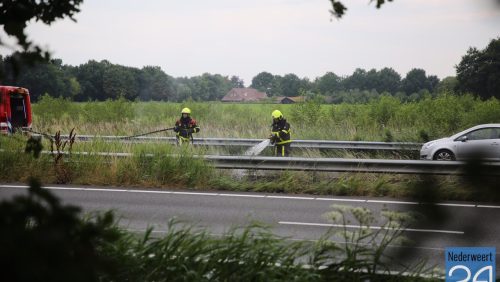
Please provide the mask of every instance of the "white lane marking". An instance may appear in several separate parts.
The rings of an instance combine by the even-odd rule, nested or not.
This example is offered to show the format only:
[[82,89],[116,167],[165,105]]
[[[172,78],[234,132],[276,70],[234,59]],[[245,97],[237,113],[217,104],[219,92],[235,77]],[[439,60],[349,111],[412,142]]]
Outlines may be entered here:
[[[128,192],[128,190],[124,189],[110,189],[111,192]],[[95,188],[91,188],[89,189],[83,189],[81,190],[93,191],[97,191],[101,192],[104,190]],[[61,188],[55,187],[51,188],[47,187],[47,188],[52,189],[59,189]]]
[[[42,188],[56,190],[71,190],[88,191],[101,191],[104,189],[96,188],[91,188],[73,187],[69,187],[51,186],[47,186]],[[123,189],[109,189],[110,192],[126,192],[129,190]]]
[[316,198],[316,200],[330,201],[334,201],[351,202],[365,202],[368,200],[353,199],[349,199],[333,198]]
[[435,203],[435,205],[442,206],[459,207],[476,207],[476,205],[470,204],[462,204],[446,203]]
[[287,199],[304,200],[313,200],[316,198],[312,197],[302,197],[286,196],[278,196],[268,195],[267,198],[280,199]]
[[400,201],[381,200],[380,200],[367,200],[367,203],[375,203],[392,204],[399,204],[412,205],[416,205],[420,204],[418,202]]
[[29,188],[29,186],[23,185],[0,185],[0,187],[9,188]]
[[265,195],[256,195],[248,194],[250,195],[240,194],[234,194],[222,193],[217,194],[220,196],[227,197],[241,197],[258,198],[264,198],[267,196]]
[[[87,189],[82,188],[74,187],[76,188],[60,187],[44,187],[45,189],[56,190],[71,190],[84,191]],[[27,187],[23,189],[29,188]]]
[[194,192],[179,192],[175,191],[173,192],[172,193],[172,194],[181,195],[194,195],[211,196],[218,196],[218,193],[210,193]]
[[162,194],[171,194],[174,192],[168,191],[160,191],[144,190],[127,190],[127,192],[136,193],[145,193]]
[[485,205],[477,205],[478,208],[498,208],[496,209],[500,208],[500,206]]
[[[223,193],[186,192],[174,191],[143,190],[135,190],[104,188],[71,187],[51,186],[46,186],[45,189],[60,190],[96,191],[105,192],[131,192],[135,193],[168,194],[187,195],[210,196],[238,197],[257,198],[283,199],[306,200],[332,201],[345,202],[374,203],[401,204],[401,205],[418,204],[428,204],[426,203],[421,203],[406,201],[375,200],[368,200],[344,198],[335,198],[313,197],[276,196],[272,195],[237,194]],[[489,208],[500,208],[500,206],[490,205],[461,204],[449,203],[434,203],[434,205],[456,207],[466,207]],[[0,185],[0,187],[7,188],[17,188],[26,189],[30,186],[24,185]]]
[[[342,227],[359,229],[363,228],[358,225],[350,225],[334,224],[318,223],[296,222],[282,221],[277,222],[280,224],[287,225],[299,225],[308,226],[331,227],[337,227],[344,228]],[[464,231],[446,230],[424,229],[414,229],[408,228],[404,231],[413,232],[439,233],[454,234],[464,235]],[[370,229],[378,230],[382,230],[391,229],[389,228],[382,227],[380,226],[369,226]]]

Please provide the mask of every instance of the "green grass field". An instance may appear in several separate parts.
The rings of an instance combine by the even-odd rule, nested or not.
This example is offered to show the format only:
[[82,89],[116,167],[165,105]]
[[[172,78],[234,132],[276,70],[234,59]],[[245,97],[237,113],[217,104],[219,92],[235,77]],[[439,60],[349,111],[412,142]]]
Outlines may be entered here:
[[[190,107],[202,130],[197,136],[204,137],[265,138],[269,135],[271,120],[271,112],[275,109],[280,109],[292,126],[292,138],[299,139],[352,140],[381,141],[424,141],[422,137],[435,138],[446,136],[476,124],[500,122],[500,102],[495,99],[480,101],[468,95],[460,96],[442,94],[436,98],[429,97],[419,102],[401,103],[398,99],[388,96],[384,96],[367,104],[355,104],[323,105],[313,102],[292,105],[262,104],[185,103],[145,102],[131,102],[124,100],[100,102],[75,103],[62,99],[46,96],[33,106],[34,116],[33,129],[45,132],[66,131],[75,128],[78,134],[119,135],[132,135],[173,126],[183,107]],[[163,135],[173,136],[171,132]]]

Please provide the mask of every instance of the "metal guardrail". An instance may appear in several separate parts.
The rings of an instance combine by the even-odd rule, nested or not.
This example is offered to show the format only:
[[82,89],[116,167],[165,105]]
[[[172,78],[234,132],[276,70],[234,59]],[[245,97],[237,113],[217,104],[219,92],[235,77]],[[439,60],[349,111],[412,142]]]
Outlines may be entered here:
[[[347,172],[380,173],[407,174],[448,175],[463,175],[468,164],[461,161],[433,161],[411,160],[392,160],[370,159],[316,158],[280,157],[244,156],[232,156],[204,155],[202,156],[192,156],[195,158],[201,158],[211,163],[215,168],[222,169],[276,170],[312,171],[321,172]],[[482,175],[489,175],[500,176],[500,162],[485,162],[480,164]],[[115,157],[131,157],[135,155],[131,153],[120,153],[98,152],[94,153],[84,152],[73,152],[72,155]],[[140,155],[146,157],[154,157],[153,154]],[[49,150],[42,153],[51,153]]]
[[[382,142],[360,141],[341,141],[319,140],[293,140],[292,146],[295,148],[322,149],[366,150],[404,150],[419,151],[422,145],[421,143],[403,142]],[[131,143],[162,142],[173,144],[177,143],[175,137],[139,137],[128,139],[124,136],[103,136],[77,135],[76,139],[80,141],[87,141],[100,140],[108,142],[127,142]],[[193,143],[194,145],[205,146],[231,146],[252,147],[263,141],[263,139],[226,138],[194,138]],[[67,138],[69,137],[66,135],[60,137]]]
[[[390,160],[368,159],[352,159],[330,158],[300,158],[288,157],[284,158],[276,157],[253,157],[231,156],[203,156],[206,160],[212,162],[216,168],[237,169],[270,170],[290,170],[328,172],[354,172],[377,173],[414,174],[455,175],[462,175],[467,165],[465,162],[451,161],[431,161],[409,160]],[[482,169],[481,173],[484,175],[500,175],[500,163],[489,162],[482,164]]]

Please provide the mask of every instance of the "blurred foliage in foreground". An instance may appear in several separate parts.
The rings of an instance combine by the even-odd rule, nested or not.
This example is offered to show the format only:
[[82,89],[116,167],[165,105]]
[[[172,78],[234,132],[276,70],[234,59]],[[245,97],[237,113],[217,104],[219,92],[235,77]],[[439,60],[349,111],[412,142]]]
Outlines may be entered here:
[[[111,212],[82,219],[79,208],[64,205],[48,190],[41,188],[40,183],[32,179],[27,194],[0,202],[0,262],[3,267],[2,276],[9,281],[424,281],[418,275],[431,273],[419,264],[409,267],[398,265],[400,271],[390,272],[392,261],[383,254],[389,244],[396,244],[405,228],[411,220],[410,216],[397,213],[384,212],[386,222],[383,229],[374,231],[368,227],[374,222],[374,217],[369,210],[335,205],[333,212],[325,215],[328,219],[346,224],[348,216],[358,223],[359,228],[352,231],[345,229],[336,235],[330,232],[317,242],[295,242],[273,235],[268,228],[255,224],[242,228],[234,228],[219,237],[212,237],[208,232],[170,221],[166,234],[159,237],[152,236],[152,229],[148,229],[144,234],[135,234],[119,228]],[[410,272],[409,276],[399,276],[403,271]],[[332,240],[337,236],[339,244]]]

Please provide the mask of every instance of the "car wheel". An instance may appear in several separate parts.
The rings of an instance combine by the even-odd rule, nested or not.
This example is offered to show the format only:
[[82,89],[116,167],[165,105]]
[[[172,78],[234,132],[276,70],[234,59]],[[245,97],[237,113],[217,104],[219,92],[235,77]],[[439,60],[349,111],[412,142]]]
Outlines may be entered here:
[[433,157],[433,160],[446,161],[454,161],[455,159],[455,155],[450,150],[446,150],[444,149],[436,152]]

